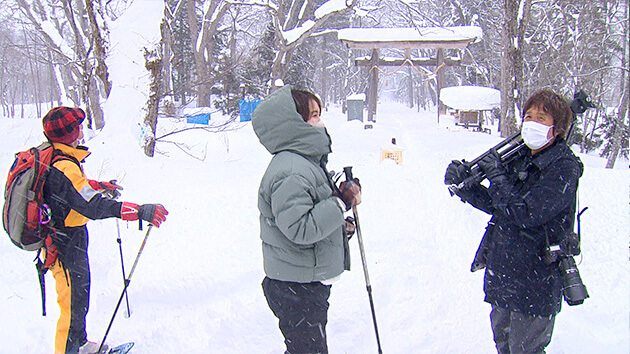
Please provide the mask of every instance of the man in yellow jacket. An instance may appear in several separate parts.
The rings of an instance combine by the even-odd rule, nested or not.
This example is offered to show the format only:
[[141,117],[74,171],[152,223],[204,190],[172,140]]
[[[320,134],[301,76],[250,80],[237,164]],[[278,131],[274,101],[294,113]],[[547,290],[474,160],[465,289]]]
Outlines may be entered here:
[[49,111],[43,119],[44,134],[55,148],[53,162],[44,186],[44,201],[49,208],[55,232],[52,238],[52,245],[47,246],[45,264],[51,271],[56,282],[57,301],[60,307],[60,317],[57,324],[55,340],[55,354],[72,353],[97,353],[100,343],[87,341],[86,324],[86,317],[89,307],[90,283],[90,273],[88,255],[88,231],[86,225],[89,220],[117,217],[129,221],[141,219],[159,227],[168,213],[161,204],[148,204],[140,205],[128,202],[119,202],[104,196],[103,192],[114,192],[121,187],[113,183],[96,181],[87,179],[80,163],[90,154],[86,148],[78,145],[83,136],[82,125],[85,115],[83,109],[70,107],[55,107]]

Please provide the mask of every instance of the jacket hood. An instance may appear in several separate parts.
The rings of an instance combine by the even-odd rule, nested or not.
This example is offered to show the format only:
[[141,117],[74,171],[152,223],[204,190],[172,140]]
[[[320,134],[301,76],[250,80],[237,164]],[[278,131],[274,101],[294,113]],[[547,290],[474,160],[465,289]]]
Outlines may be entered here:
[[259,103],[252,116],[252,126],[260,142],[272,155],[282,151],[291,151],[308,156],[322,156],[331,152],[331,140],[325,128],[316,128],[305,122],[297,111],[291,92],[291,85],[286,85],[267,96],[263,101]]

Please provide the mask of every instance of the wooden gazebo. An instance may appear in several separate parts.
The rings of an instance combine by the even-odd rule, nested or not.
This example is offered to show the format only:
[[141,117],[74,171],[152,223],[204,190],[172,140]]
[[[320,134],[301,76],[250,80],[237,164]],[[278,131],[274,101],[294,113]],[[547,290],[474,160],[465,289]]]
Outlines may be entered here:
[[[368,88],[368,121],[374,121],[378,97],[378,86],[379,74],[377,68],[381,66],[400,66],[407,62],[415,66],[427,66],[435,68],[437,85],[438,99],[438,104],[442,104],[438,96],[443,84],[443,72],[439,69],[443,66],[459,65],[461,60],[457,59],[444,57],[444,49],[465,49],[469,44],[481,39],[482,31],[480,27],[474,26],[456,26],[452,27],[404,28],[346,28],[338,30],[338,39],[352,49],[371,49],[371,57],[369,58],[355,60],[355,65],[371,67]],[[384,48],[405,49],[405,57],[398,60],[384,60],[380,58],[380,51]],[[411,49],[436,49],[435,56],[428,58],[410,58]]]

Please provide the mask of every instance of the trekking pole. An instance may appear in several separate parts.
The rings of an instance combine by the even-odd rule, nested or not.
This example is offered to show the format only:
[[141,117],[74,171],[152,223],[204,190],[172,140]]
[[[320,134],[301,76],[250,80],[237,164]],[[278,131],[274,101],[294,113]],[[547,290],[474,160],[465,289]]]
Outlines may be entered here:
[[[372,294],[372,289],[369,277],[366,258],[364,248],[358,214],[356,206],[352,206],[353,215],[354,215],[357,236],[362,262],[366,284],[366,287],[369,299],[372,316],[376,337],[378,348],[378,353],[382,354],[382,352],[378,329],[373,299]],[[352,167],[344,167],[344,172],[346,176],[347,181],[353,179],[352,172]]]
[[[125,284],[126,280],[126,274],[124,265],[124,261],[122,247],[122,243],[120,234],[119,219],[116,219],[117,235],[117,242],[119,246],[120,254],[121,264],[123,279],[123,284]],[[127,316],[125,317],[129,318],[130,316],[130,308],[127,291],[125,290],[124,292],[126,304],[127,312]]]
[[123,298],[130,283],[131,278],[134,272],[141,254],[145,246],[150,232],[153,226],[151,223],[149,226],[132,267],[128,277],[125,280],[124,288],[121,294],[113,314],[104,336],[99,347],[98,352],[100,353],[113,323],[114,319],[121,304]]

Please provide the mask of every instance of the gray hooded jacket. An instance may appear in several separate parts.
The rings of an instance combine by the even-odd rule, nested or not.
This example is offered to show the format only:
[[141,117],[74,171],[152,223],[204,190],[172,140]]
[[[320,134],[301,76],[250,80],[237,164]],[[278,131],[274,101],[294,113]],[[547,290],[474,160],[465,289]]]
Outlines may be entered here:
[[291,94],[291,87],[287,85],[268,96],[255,109],[252,119],[253,128],[260,141],[270,153],[274,155],[262,179],[259,190],[258,203],[265,273],[270,279],[306,283],[334,278],[349,268],[348,242],[343,229],[344,225],[343,212],[333,193],[328,179],[320,164],[331,151],[331,141],[325,129],[314,127],[304,122],[297,110]]

